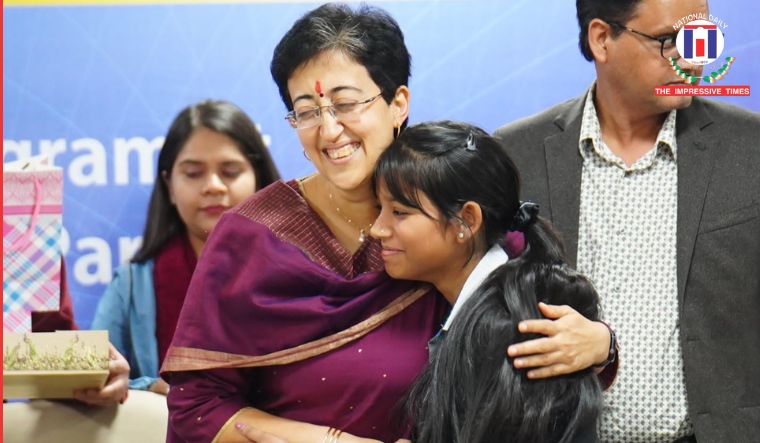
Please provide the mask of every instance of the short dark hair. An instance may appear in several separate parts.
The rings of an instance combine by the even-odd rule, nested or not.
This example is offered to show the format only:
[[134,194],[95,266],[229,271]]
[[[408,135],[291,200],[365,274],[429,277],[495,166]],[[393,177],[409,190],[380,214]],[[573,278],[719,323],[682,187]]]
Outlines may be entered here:
[[[577,17],[580,28],[579,37],[579,45],[581,52],[586,60],[593,61],[593,54],[590,48],[588,37],[588,30],[590,22],[596,18],[600,19],[608,23],[615,23],[626,24],[633,16],[636,8],[642,0],[576,0]],[[612,26],[613,37],[618,35],[623,31],[616,26]]]
[[296,69],[326,51],[334,50],[342,52],[367,69],[371,78],[380,88],[385,101],[390,104],[399,86],[408,84],[410,75],[411,57],[405,44],[403,34],[397,22],[384,9],[362,5],[354,11],[348,5],[339,3],[328,3],[309,12],[295,22],[291,28],[280,41],[274,51],[270,69],[273,78],[278,87],[281,98],[289,112],[294,108],[287,87],[288,80]]
[[227,136],[235,142],[243,155],[250,163],[254,171],[257,191],[280,178],[279,173],[253,121],[242,110],[232,103],[224,101],[206,100],[183,109],[172,122],[159,154],[157,172],[150,200],[143,236],[142,245],[131,261],[139,264],[156,256],[170,239],[179,233],[185,231],[185,226],[175,206],[171,204],[168,187],[162,176],[170,176],[175,162],[182,149],[195,130],[202,127]]

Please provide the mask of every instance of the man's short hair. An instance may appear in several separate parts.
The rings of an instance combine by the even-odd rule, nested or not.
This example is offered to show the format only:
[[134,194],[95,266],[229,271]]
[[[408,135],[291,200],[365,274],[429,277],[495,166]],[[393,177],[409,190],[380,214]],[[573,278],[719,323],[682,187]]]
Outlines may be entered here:
[[[628,22],[633,16],[636,8],[642,0],[576,0],[577,17],[580,28],[579,39],[579,45],[582,55],[589,61],[593,61],[593,54],[590,48],[588,37],[588,30],[589,24],[595,17],[608,23],[613,22],[624,24]],[[617,36],[622,30],[613,26],[612,29],[613,36]]]

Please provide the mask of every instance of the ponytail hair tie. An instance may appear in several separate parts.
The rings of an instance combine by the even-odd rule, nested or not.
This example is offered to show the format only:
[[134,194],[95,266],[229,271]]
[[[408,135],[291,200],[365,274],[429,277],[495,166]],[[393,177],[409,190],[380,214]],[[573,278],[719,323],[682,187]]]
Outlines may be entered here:
[[537,218],[539,210],[539,205],[530,201],[521,202],[520,206],[513,218],[509,231],[523,231],[535,222]]

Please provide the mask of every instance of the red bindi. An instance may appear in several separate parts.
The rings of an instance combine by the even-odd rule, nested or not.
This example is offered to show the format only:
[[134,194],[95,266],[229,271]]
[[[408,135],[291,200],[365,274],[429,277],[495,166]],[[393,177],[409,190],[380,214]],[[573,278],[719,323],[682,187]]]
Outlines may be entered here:
[[320,97],[324,97],[324,95],[322,91],[321,84],[319,81],[316,81],[315,88],[315,90]]

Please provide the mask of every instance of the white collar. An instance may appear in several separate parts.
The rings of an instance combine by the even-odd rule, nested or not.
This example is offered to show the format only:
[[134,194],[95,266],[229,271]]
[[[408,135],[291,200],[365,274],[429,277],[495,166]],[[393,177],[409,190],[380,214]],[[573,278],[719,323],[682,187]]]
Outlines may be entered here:
[[442,329],[446,331],[449,329],[455,317],[463,305],[476,291],[490,274],[497,268],[507,262],[508,256],[502,247],[497,243],[485,254],[473,270],[466,280],[460,293],[456,300],[450,313]]

